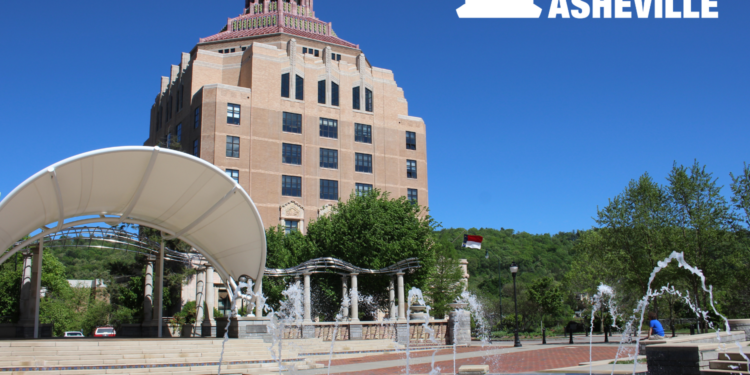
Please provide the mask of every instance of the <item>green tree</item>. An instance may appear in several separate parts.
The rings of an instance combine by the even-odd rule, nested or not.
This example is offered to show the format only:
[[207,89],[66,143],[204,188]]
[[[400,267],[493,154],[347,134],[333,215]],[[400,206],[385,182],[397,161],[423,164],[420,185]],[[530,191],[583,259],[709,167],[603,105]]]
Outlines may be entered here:
[[427,282],[428,287],[425,294],[429,298],[429,303],[432,308],[431,315],[437,318],[443,318],[450,310],[448,304],[455,302],[463,290],[463,271],[460,266],[457,252],[449,242],[443,241],[435,245],[436,261],[434,270],[429,276]]
[[543,325],[545,317],[554,318],[562,311],[564,299],[560,286],[551,276],[539,278],[532,282],[528,290],[528,298],[534,309],[536,316]]
[[747,226],[750,227],[750,167],[745,163],[742,173],[736,177],[731,172],[730,175],[732,182],[731,189],[733,193],[732,202],[737,210],[744,216],[744,221]]
[[[413,286],[425,290],[427,279],[435,265],[435,256],[431,236],[438,224],[429,216],[427,209],[411,202],[404,197],[390,199],[388,193],[375,189],[370,193],[359,195],[352,193],[348,201],[338,203],[331,214],[313,221],[308,228],[308,238],[318,256],[331,256],[364,268],[377,269],[383,268],[408,258],[419,258],[422,267],[407,275],[405,282],[408,288]],[[361,294],[374,296],[380,303],[384,308],[387,304],[386,288],[388,283],[387,277],[360,275],[359,289]]]

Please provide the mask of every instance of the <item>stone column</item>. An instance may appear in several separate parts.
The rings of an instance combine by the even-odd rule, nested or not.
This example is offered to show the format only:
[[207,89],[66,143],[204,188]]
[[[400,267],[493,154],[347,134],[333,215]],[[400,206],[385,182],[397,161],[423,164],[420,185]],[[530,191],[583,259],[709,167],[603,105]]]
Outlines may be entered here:
[[405,310],[406,310],[404,290],[404,281],[403,279],[404,273],[400,272],[397,275],[398,300],[398,320],[405,322],[406,320],[406,315]]
[[[343,274],[342,279],[342,300],[348,296],[348,287],[347,276]],[[347,308],[342,310],[342,316],[343,320],[347,320],[347,319],[349,315],[349,309]]]
[[392,320],[395,320],[397,316],[397,312],[395,302],[395,289],[394,280],[392,276],[390,278],[388,290],[389,290],[389,310],[390,316],[388,317]]
[[19,310],[20,312],[19,321],[19,325],[33,323],[33,312],[35,308],[33,304],[32,291],[33,288],[32,283],[32,268],[33,258],[31,252],[24,252],[22,264],[21,287]]
[[153,319],[153,300],[154,266],[154,262],[152,259],[148,259],[146,264],[146,268],[144,278],[145,278],[143,307],[144,311],[144,316],[143,323],[150,323]]
[[304,318],[303,323],[311,323],[311,304],[310,275],[311,274],[307,273],[303,275],[304,277]]
[[40,238],[38,246],[33,257],[32,276],[32,294],[34,306],[34,337],[35,339],[40,337],[39,326],[39,317],[41,284],[43,253],[43,238]]
[[205,291],[206,309],[204,313],[204,319],[202,325],[202,337],[216,337],[216,327],[213,313],[215,300],[214,270],[212,266],[208,265],[206,266],[205,283]]
[[196,322],[194,325],[193,336],[200,336],[200,330],[198,327],[201,325],[205,311],[204,310],[205,296],[206,284],[205,279],[206,273],[205,268],[200,268],[197,273],[196,276]]
[[351,322],[359,322],[358,315],[358,285],[357,278],[358,274],[354,272],[351,276]]
[[262,277],[257,281],[259,292],[257,296],[256,294],[255,305],[255,314],[256,318],[260,318],[263,317],[263,306],[265,302],[261,297],[262,293]]
[[16,337],[23,338],[37,338],[39,300],[40,297],[41,267],[43,241],[41,239],[39,245],[27,253],[23,253],[23,263],[19,309],[20,314],[17,328]]

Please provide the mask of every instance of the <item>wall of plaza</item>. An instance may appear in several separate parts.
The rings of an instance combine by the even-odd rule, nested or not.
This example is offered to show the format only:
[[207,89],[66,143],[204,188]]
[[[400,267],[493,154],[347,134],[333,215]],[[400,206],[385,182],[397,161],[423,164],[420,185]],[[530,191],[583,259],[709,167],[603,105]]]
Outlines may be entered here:
[[[320,180],[337,181],[339,198],[346,200],[357,184],[367,184],[390,193],[392,197],[408,196],[411,189],[420,205],[428,206],[426,128],[422,119],[408,115],[408,104],[391,71],[373,67],[359,49],[281,33],[272,35],[199,44],[189,53],[183,53],[180,65],[172,66],[170,77],[162,77],[160,91],[152,108],[149,135],[146,145],[155,145],[178,139],[183,151],[194,154],[224,170],[236,171],[239,183],[249,194],[259,209],[266,227],[297,221],[301,230],[312,220],[327,212],[337,200],[320,198]],[[291,196],[282,194],[282,176],[301,177],[301,195]],[[301,160],[299,164],[282,163],[283,144],[301,146]],[[320,166],[320,148],[338,151],[338,168],[325,168]],[[301,133],[283,131],[284,113],[301,115]],[[355,172],[355,153],[372,156],[372,173]],[[337,138],[322,137],[319,130],[321,119],[337,120]],[[355,141],[355,124],[371,125],[371,143]],[[238,138],[238,154],[227,155],[227,136]],[[290,74],[289,98],[282,97],[282,76],[285,72]],[[296,99],[296,75],[304,81],[303,100]],[[416,149],[406,149],[407,131],[416,135]],[[354,109],[353,87],[360,87],[360,110]],[[319,103],[319,81],[325,81],[325,104]],[[372,92],[372,109],[365,108],[365,89]],[[338,105],[333,105],[334,84],[339,88]],[[230,123],[237,115],[231,104],[239,107],[239,124]],[[407,178],[407,164],[416,166],[416,179],[411,169]]]

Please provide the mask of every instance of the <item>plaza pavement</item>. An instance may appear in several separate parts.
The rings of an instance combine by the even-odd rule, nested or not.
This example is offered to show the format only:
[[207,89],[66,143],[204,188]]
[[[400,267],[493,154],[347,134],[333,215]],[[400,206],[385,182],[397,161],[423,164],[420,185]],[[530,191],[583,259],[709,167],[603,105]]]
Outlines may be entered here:
[[[490,373],[513,373],[536,372],[574,366],[589,361],[589,338],[584,336],[574,336],[574,345],[568,345],[568,339],[552,338],[547,340],[548,345],[542,345],[540,340],[528,340],[522,341],[523,348],[512,348],[512,341],[496,342],[484,346],[475,342],[469,347],[457,349],[456,360],[456,369],[463,365],[490,364]],[[330,373],[342,375],[372,375],[405,373],[405,352],[344,359],[334,359],[331,363]],[[614,359],[618,349],[618,343],[603,344],[603,336],[594,336],[591,360],[596,361]],[[410,374],[427,374],[431,371],[432,351],[413,352],[410,358]],[[452,374],[454,367],[452,349],[438,351],[435,356],[435,366],[441,368],[440,374]],[[327,374],[329,369],[302,370],[300,374]],[[316,362],[328,366],[328,359]],[[625,350],[634,351],[634,346],[625,346]]]

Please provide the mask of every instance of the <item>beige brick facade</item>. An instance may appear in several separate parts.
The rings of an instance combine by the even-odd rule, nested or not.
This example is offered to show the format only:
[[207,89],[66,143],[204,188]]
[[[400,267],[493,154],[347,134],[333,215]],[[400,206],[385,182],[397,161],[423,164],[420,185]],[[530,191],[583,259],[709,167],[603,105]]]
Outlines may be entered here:
[[[408,188],[417,190],[419,205],[428,206],[426,131],[423,119],[410,116],[403,90],[397,86],[392,71],[371,66],[358,46],[338,39],[328,25],[314,18],[311,2],[285,3],[281,10],[274,3],[246,4],[246,15],[230,20],[226,31],[201,41],[189,54],[183,54],[180,66],[172,66],[170,77],[161,79],[161,89],[152,108],[149,135],[146,145],[166,144],[168,138],[174,141],[181,123],[180,145],[183,151],[193,154],[194,141],[198,141],[199,157],[223,169],[239,170],[239,182],[256,204],[266,227],[284,224],[286,220],[299,220],[301,230],[336,201],[320,198],[320,179],[338,181],[338,196],[347,199],[357,183],[372,184],[374,188],[390,192],[392,197],[407,196]],[[242,36],[242,28],[250,28],[270,14],[273,21],[317,31],[320,35],[283,28],[280,23],[274,32]],[[302,192],[300,197],[282,195],[282,176],[302,177]],[[301,145],[302,156],[300,165],[282,163],[282,147],[283,143]],[[283,112],[302,115],[302,134],[283,131]],[[338,169],[320,168],[320,148],[338,150]],[[338,120],[338,137],[334,139],[319,136],[320,118]],[[355,123],[372,125],[372,143],[355,142]],[[372,155],[372,173],[355,172],[355,153]],[[240,137],[239,158],[227,157],[226,148],[227,136]],[[240,125],[227,123],[227,104],[240,105]],[[296,75],[304,78],[304,100],[295,99]],[[318,81],[326,81],[326,104],[318,103]],[[407,160],[416,160],[418,178],[407,178]],[[289,98],[282,97],[282,76],[290,72]],[[416,133],[416,150],[406,148],[406,131]],[[339,106],[332,105],[331,83],[339,85]],[[360,110],[353,109],[353,87],[360,87]],[[367,111],[365,105],[365,87],[373,92],[372,111]],[[302,24],[291,22],[290,14],[306,14]],[[195,123],[195,110],[200,111],[199,124]],[[302,53],[305,48],[319,53]]]

